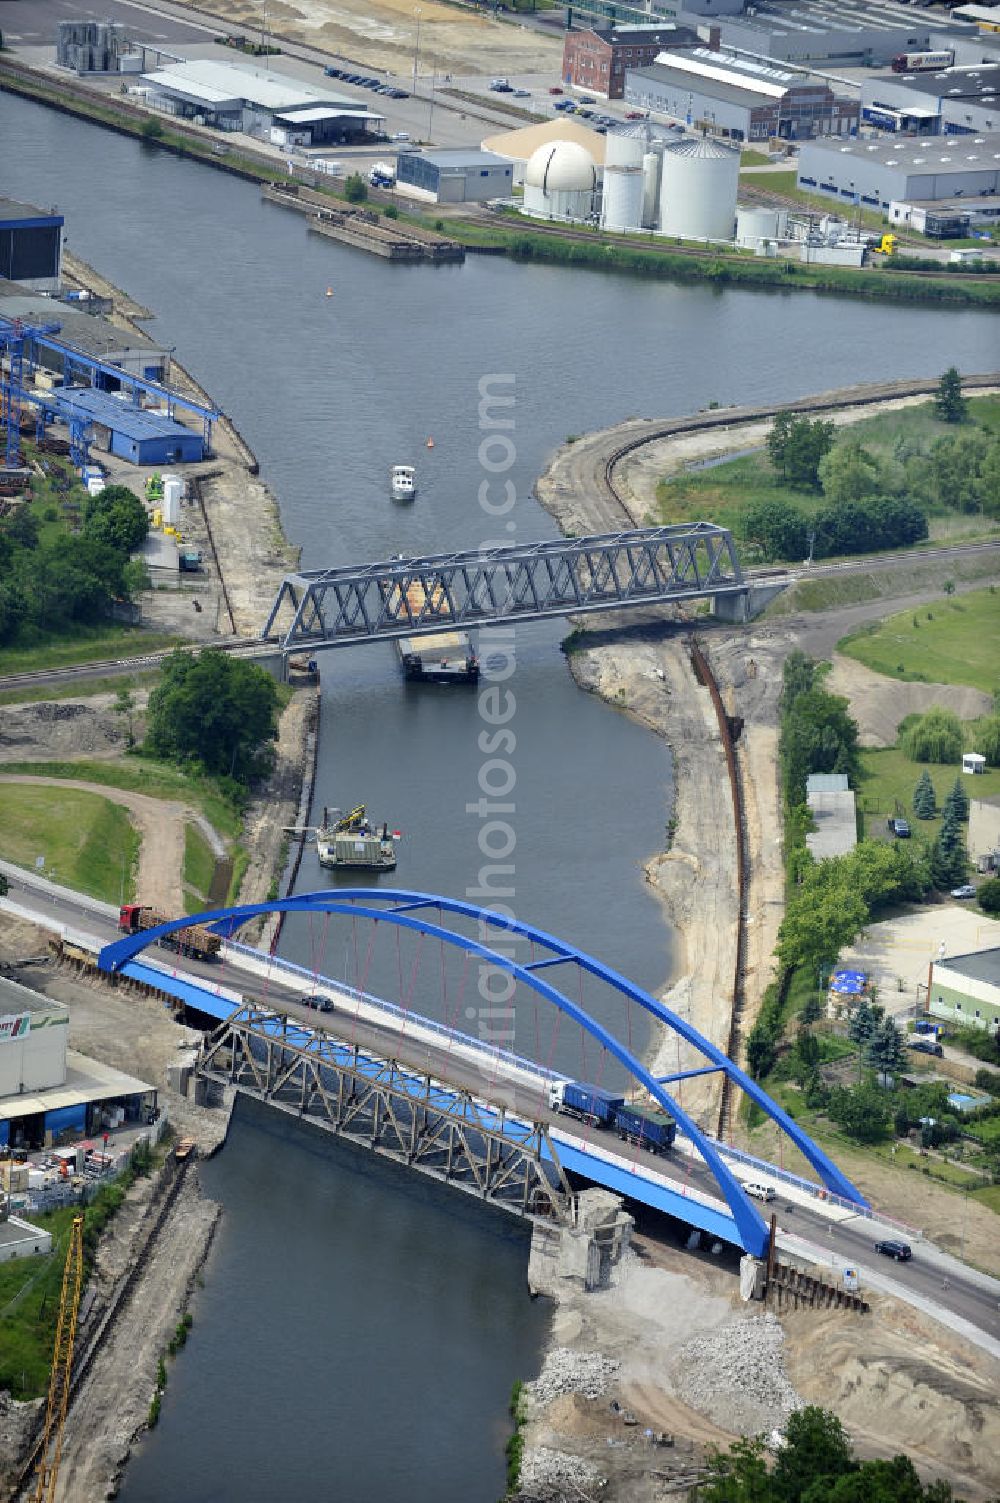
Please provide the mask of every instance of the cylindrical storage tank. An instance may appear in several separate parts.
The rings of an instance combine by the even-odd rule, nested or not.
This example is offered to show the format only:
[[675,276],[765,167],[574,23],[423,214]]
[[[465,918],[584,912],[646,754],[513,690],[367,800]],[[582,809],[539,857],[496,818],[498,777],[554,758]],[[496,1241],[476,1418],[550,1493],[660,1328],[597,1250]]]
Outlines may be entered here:
[[164,525],[176,527],[179,521],[180,505],[183,483],[180,477],[175,475],[163,475],[162,513]]
[[664,150],[660,200],[660,226],[663,233],[691,239],[733,240],[740,161],[739,151],[705,137],[669,143]]
[[642,225],[644,140],[642,136],[625,132],[614,132],[606,137],[605,167],[603,180],[602,227],[611,230],[638,229]]
[[644,153],[642,162],[643,180],[642,224],[644,228],[655,228],[657,223],[662,163],[662,145],[657,145]]
[[739,206],[736,213],[736,241],[739,246],[754,246],[763,239],[775,239],[779,232],[779,215],[777,210],[761,206],[746,207]]

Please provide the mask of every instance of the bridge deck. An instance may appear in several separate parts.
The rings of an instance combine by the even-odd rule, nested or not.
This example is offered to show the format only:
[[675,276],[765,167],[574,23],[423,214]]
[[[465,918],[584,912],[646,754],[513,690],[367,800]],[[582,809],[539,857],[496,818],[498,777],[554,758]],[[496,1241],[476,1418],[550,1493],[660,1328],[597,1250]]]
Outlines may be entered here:
[[279,641],[283,651],[310,650],[521,620],[538,620],[692,599],[731,596],[747,589],[730,532],[711,523],[699,523],[412,558],[401,557],[358,567],[305,571],[284,578],[261,636]]

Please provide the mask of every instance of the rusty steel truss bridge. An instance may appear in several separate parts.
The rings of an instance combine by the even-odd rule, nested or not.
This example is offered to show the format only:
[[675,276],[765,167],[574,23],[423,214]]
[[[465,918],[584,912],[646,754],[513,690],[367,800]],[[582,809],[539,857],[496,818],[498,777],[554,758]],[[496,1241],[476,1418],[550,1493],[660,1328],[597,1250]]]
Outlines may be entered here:
[[291,574],[282,581],[261,636],[285,652],[334,648],[362,642],[607,611],[707,598],[714,602],[747,596],[748,591],[730,531],[710,523],[697,523],[410,558],[399,556],[384,562]]

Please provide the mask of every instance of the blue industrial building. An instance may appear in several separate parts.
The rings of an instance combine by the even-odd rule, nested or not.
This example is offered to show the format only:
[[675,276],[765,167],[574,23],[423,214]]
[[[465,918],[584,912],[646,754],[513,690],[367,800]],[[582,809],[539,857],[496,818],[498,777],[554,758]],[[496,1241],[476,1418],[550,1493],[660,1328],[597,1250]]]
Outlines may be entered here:
[[164,465],[200,461],[206,452],[203,432],[196,431],[159,412],[141,408],[115,395],[93,388],[70,388],[52,393],[52,405],[60,418],[68,423],[72,419],[93,425],[92,445],[138,465]]
[[60,286],[63,216],[9,200],[0,198],[0,278],[18,282],[34,291],[58,291]]
[[482,202],[494,198],[510,198],[513,190],[513,162],[491,152],[457,148],[430,152],[400,151],[397,160],[397,183],[399,187],[412,190],[415,195],[443,203]]

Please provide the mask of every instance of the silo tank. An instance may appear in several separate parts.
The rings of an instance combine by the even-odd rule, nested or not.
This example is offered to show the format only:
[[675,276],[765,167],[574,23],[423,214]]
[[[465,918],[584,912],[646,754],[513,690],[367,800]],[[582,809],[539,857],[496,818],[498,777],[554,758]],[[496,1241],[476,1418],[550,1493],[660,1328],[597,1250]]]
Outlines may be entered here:
[[180,505],[183,483],[180,477],[176,475],[163,475],[162,513],[164,525],[176,527],[179,521]]
[[615,132],[607,136],[603,185],[602,226],[610,230],[635,229],[641,227],[643,198],[643,154],[644,142],[641,136]]
[[642,162],[643,182],[642,222],[644,228],[654,229],[657,225],[660,190],[660,177],[662,162],[662,153],[658,149],[645,152]]
[[733,236],[739,173],[739,151],[703,137],[669,144],[664,151],[660,196],[661,229],[664,233],[690,239],[732,240]]

